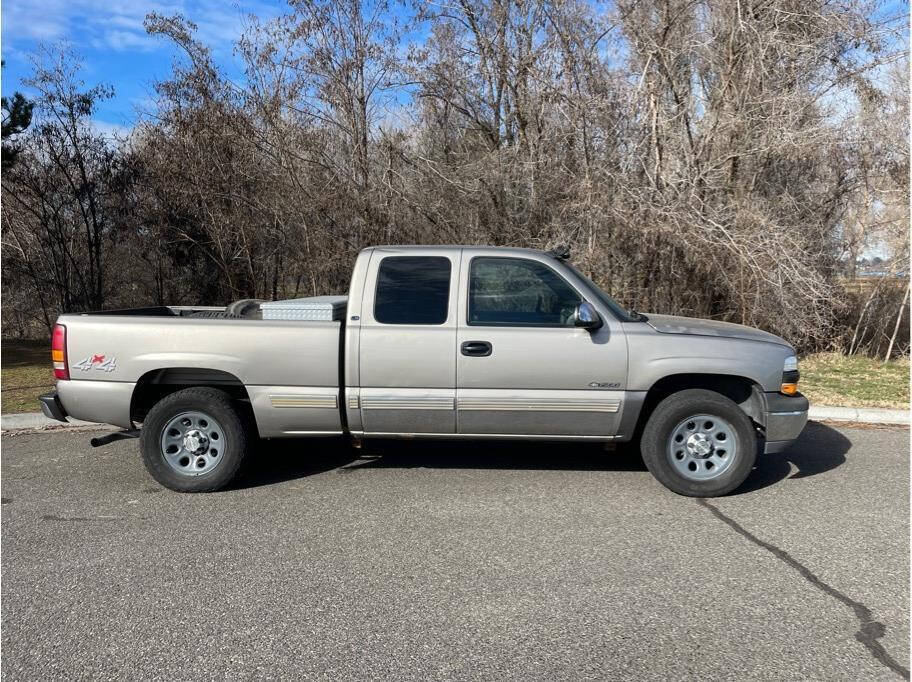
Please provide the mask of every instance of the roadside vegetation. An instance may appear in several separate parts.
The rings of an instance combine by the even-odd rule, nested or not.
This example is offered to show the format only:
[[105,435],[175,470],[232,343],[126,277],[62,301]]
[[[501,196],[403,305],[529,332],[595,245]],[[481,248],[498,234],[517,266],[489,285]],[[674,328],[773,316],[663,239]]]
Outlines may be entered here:
[[[279,17],[250,17],[234,48],[242,76],[225,72],[202,31],[181,15],[148,14],[145,25],[150,38],[178,56],[155,87],[128,139],[105,137],[92,123],[98,104],[115,95],[107,85],[86,81],[77,55],[51,47],[34,55],[35,72],[23,85],[28,97],[4,101],[2,216],[3,337],[45,338],[60,312],[161,304],[220,304],[243,298],[286,298],[343,291],[355,253],[367,245],[398,243],[465,243],[549,248],[568,243],[575,263],[621,303],[638,310],[712,318],[773,330],[806,353],[834,350],[880,357],[907,353],[909,183],[907,7],[866,0],[802,3],[780,0],[745,5],[724,0],[551,0],[433,3],[294,0]],[[872,275],[856,267],[876,244],[890,257],[871,287],[851,284]]]
[[886,362],[859,355],[849,356],[838,353],[818,353],[802,359],[799,366],[801,374],[799,388],[812,404],[838,406],[908,409],[910,402],[910,364],[908,356]]
[[0,395],[2,399],[2,413],[37,412],[39,408],[37,402],[38,396],[51,390],[54,384],[53,372],[50,357],[50,341],[8,341],[4,340],[0,346]]

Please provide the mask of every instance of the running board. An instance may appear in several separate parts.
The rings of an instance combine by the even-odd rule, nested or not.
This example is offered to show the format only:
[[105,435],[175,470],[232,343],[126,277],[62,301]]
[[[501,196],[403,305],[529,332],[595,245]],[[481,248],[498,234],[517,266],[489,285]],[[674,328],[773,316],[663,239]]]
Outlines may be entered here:
[[140,434],[140,429],[134,429],[132,430],[126,430],[112,433],[101,437],[93,438],[89,441],[92,447],[98,447],[103,446],[115,441],[135,438],[139,438]]

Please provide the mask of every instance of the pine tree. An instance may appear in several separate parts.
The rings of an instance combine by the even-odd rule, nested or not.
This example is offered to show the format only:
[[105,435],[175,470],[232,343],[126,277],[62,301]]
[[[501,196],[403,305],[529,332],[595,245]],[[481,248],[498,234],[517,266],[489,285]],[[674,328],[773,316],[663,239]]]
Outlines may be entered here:
[[14,165],[20,150],[12,138],[26,130],[31,122],[34,103],[29,101],[19,92],[15,92],[11,98],[2,97],[2,169],[6,170]]

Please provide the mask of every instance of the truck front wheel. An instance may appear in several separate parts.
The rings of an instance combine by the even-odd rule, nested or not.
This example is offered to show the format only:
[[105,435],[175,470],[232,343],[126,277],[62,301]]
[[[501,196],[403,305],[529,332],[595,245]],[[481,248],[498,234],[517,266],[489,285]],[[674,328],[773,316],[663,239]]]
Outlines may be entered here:
[[688,389],[671,395],[660,402],[649,417],[641,439],[641,452],[647,467],[657,480],[671,490],[682,495],[697,497],[713,497],[727,494],[742,484],[752,470],[757,455],[758,443],[751,420],[732,400],[716,392],[700,389]]
[[154,405],[145,418],[141,434],[142,459],[147,470],[157,482],[170,489],[180,492],[209,492],[218,490],[229,484],[240,471],[246,454],[248,438],[244,423],[230,397],[222,391],[210,388],[196,387],[178,391],[167,396]]

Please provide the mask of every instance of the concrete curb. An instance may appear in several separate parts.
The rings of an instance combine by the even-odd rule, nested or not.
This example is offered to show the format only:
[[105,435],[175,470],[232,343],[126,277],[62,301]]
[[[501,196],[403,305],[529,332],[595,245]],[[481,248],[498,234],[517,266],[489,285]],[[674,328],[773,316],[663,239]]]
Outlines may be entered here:
[[[910,413],[906,410],[820,406],[811,405],[809,412],[809,420],[822,421],[898,425],[910,425]],[[104,425],[76,420],[70,420],[67,424],[48,418],[41,413],[0,414],[0,431],[27,430],[39,430],[57,428],[88,427],[117,430],[119,427]]]
[[58,428],[89,427],[118,429],[117,427],[71,419],[65,423],[46,417],[42,412],[30,413],[6,414],[0,415],[0,430],[5,431],[32,430],[40,430]]
[[901,425],[910,425],[910,414],[908,410],[885,409],[879,408],[862,408],[827,406],[819,406],[811,405],[809,412],[809,419],[819,421],[825,421]]

